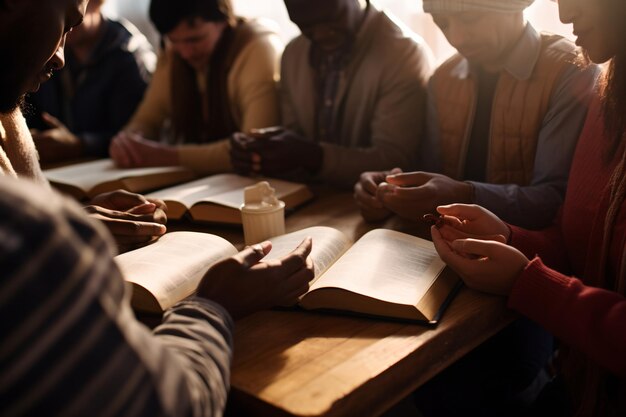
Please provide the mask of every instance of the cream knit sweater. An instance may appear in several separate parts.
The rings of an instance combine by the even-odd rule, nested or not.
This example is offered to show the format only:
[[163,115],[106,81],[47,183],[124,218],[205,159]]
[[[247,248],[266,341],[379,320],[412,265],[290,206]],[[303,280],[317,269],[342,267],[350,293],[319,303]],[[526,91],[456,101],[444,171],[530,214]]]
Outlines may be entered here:
[[6,114],[0,113],[0,174],[17,178],[29,179],[43,185],[49,186],[47,181],[41,170],[36,149],[31,135],[24,118],[20,110],[18,109]]

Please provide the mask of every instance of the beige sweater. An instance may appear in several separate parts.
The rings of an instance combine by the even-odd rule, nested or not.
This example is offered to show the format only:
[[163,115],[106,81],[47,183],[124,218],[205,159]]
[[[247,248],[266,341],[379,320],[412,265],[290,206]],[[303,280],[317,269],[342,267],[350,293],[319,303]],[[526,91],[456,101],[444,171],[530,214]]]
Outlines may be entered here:
[[[335,111],[339,134],[333,143],[322,142],[324,157],[319,179],[340,185],[351,187],[362,172],[396,168],[413,169],[418,150],[419,141],[424,125],[427,81],[433,69],[430,51],[420,38],[395,22],[372,5],[367,17],[357,35],[349,63],[340,80]],[[281,103],[283,124],[301,134],[309,140],[315,140],[315,75],[310,63],[311,42],[302,35],[294,39],[286,48],[282,58],[281,79]]]
[[[277,87],[276,83],[279,75],[279,63],[283,45],[277,34],[266,26],[258,22],[252,21],[253,26],[258,37],[248,44],[236,59],[228,75],[228,90],[233,118],[242,132],[247,132],[251,129],[276,125],[280,122]],[[169,120],[171,113],[171,64],[173,51],[167,49],[161,55],[150,85],[142,102],[126,128],[128,130],[141,132],[146,137],[155,140],[160,140],[164,125]],[[178,147],[181,164],[190,168],[199,174],[208,174],[233,170],[230,163],[228,139],[224,139],[210,144],[185,144]],[[201,91],[205,88],[205,74],[198,74],[197,80]]]
[[12,112],[7,114],[0,114],[0,174],[16,178],[29,179],[43,185],[49,186],[48,182],[41,170],[36,149],[31,135],[24,118],[20,110],[17,109]]

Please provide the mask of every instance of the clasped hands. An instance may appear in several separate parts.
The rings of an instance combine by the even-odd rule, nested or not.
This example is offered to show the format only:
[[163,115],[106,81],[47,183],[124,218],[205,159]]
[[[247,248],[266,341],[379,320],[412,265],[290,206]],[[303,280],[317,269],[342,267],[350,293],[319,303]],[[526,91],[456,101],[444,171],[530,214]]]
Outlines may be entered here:
[[164,144],[147,139],[139,132],[121,131],[112,139],[109,148],[109,153],[111,158],[118,167],[124,168],[179,165],[180,163],[177,149],[173,146]]
[[507,245],[511,233],[510,228],[495,215],[480,206],[460,203],[469,203],[473,200],[471,184],[455,180],[440,174],[421,172],[403,173],[399,168],[384,172],[367,172],[362,174],[354,190],[354,196],[364,218],[369,221],[381,220],[394,213],[411,220],[420,220],[424,214],[437,212],[443,216],[444,223],[442,227],[431,227],[431,235],[437,251],[444,262],[457,272],[469,287],[485,292],[503,295],[508,295],[516,279],[529,262],[525,255],[511,246]]
[[163,235],[166,231],[165,224],[167,220],[167,207],[163,201],[156,199],[149,199],[141,195],[121,190],[101,194],[93,198],[85,208],[90,217],[100,221],[107,227],[117,242],[119,249],[123,252],[144,244],[159,236]]
[[529,262],[525,255],[515,248],[506,244],[511,238],[511,230],[507,225],[491,212],[477,205],[454,204],[437,207],[437,212],[443,216],[443,226],[437,227],[432,225],[431,232],[432,240],[439,255],[446,264],[459,274],[468,287],[484,292],[501,295],[509,295],[516,280]]
[[252,129],[250,134],[234,133],[230,140],[230,151],[231,161],[235,171],[243,175],[259,174],[267,176],[279,176],[296,171],[302,168],[310,174],[314,174],[319,171],[322,161],[322,150],[319,145],[302,137],[293,131],[280,127],[270,127],[259,129]]
[[417,172],[403,173],[401,169],[395,167],[392,171],[372,172],[366,172],[362,174],[354,189],[354,196],[364,218],[368,221],[379,221],[394,213],[406,219],[417,221],[425,214],[434,212],[437,206],[454,203],[470,203],[473,198],[473,188],[471,184],[455,180],[443,175],[425,172]]

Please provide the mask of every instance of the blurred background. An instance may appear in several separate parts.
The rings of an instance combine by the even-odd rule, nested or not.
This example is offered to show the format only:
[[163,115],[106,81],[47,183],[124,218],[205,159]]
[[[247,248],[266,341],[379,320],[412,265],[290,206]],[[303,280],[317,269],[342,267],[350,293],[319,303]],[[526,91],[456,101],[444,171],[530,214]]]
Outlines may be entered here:
[[[393,15],[419,35],[423,37],[433,51],[438,63],[442,62],[453,53],[453,50],[434,24],[429,15],[422,13],[422,0],[372,0],[378,7]],[[238,15],[249,17],[261,17],[273,20],[278,26],[278,30],[286,43],[299,33],[298,28],[291,23],[282,0],[232,0]],[[108,0],[104,9],[106,14],[113,17],[123,17],[134,23],[148,38],[154,45],[158,45],[159,37],[149,21],[147,14],[149,0]],[[564,25],[559,22],[557,3],[550,0],[536,0],[534,4],[526,10],[527,17],[537,29],[563,35],[572,38],[570,25]]]

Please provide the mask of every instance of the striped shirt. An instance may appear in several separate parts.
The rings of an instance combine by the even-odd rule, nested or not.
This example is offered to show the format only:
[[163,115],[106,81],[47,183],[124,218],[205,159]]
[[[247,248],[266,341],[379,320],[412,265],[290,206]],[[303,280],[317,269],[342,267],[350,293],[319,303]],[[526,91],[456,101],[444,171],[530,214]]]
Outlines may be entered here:
[[33,184],[4,177],[0,179],[0,355],[0,416],[221,416],[225,405],[230,374],[229,370],[232,353],[232,320],[220,306],[200,298],[182,302],[166,312],[162,324],[152,332],[137,321],[130,308],[124,283],[113,259],[114,247],[102,225],[89,221],[80,207]]

